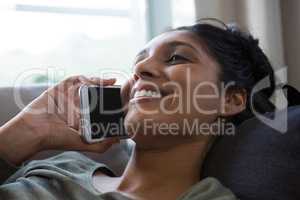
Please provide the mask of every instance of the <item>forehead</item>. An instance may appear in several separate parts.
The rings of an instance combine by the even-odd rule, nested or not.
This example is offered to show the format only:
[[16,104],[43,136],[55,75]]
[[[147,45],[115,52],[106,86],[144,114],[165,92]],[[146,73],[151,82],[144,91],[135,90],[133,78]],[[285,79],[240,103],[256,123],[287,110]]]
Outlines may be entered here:
[[203,50],[201,43],[200,45],[200,42],[193,33],[187,31],[183,31],[181,30],[179,31],[173,31],[164,33],[156,37],[147,43],[143,51],[147,51],[148,50],[157,48],[165,46],[169,46],[184,45],[188,46],[192,48],[200,53],[204,51]]

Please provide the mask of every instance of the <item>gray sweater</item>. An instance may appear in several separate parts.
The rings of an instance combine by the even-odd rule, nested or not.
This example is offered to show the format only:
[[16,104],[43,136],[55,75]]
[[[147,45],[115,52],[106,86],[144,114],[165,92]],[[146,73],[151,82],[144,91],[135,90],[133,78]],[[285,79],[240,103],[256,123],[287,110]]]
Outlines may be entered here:
[[[88,200],[131,200],[128,196],[119,192],[113,192],[101,193],[94,188],[92,184],[92,175],[97,169],[110,176],[116,176],[106,165],[92,161],[92,160],[81,154],[76,152],[67,152],[51,158],[39,161],[33,161],[19,169],[9,165],[2,160],[0,160],[0,179],[1,183],[0,190],[0,200],[13,200],[17,199],[28,200],[40,200],[47,199],[55,200],[59,199],[68,200],[79,200],[83,199]],[[236,200],[235,196],[229,190],[224,187],[215,178],[206,178],[196,184],[178,198],[178,200]],[[12,175],[7,179],[7,174]]]

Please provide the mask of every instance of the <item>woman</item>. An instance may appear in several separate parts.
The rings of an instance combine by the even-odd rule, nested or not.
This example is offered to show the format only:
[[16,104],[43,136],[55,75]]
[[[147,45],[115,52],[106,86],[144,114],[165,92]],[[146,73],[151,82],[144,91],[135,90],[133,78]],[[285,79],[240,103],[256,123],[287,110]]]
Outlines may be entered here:
[[[119,178],[106,166],[92,161],[78,153],[65,153],[43,161],[34,161],[23,167],[5,182],[0,188],[0,198],[5,199],[149,199],[179,199],[228,200],[237,198],[214,178],[201,179],[201,166],[216,134],[224,134],[211,127],[219,120],[223,123],[239,123],[251,116],[250,97],[251,88],[261,79],[266,76],[270,77],[271,89],[261,94],[261,100],[266,100],[274,88],[273,70],[267,58],[252,37],[232,28],[222,28],[206,23],[201,23],[188,27],[183,27],[164,33],[150,41],[135,59],[133,76],[122,88],[123,101],[127,108],[125,120],[125,128],[136,144],[128,164],[123,174]],[[98,144],[88,145],[82,142],[77,131],[79,118],[74,108],[78,103],[77,91],[81,84],[92,84],[113,85],[115,80],[88,79],[83,77],[72,77],[44,93],[16,117],[1,128],[0,137],[1,159],[18,166],[36,152],[47,149],[83,150],[103,152],[119,140],[110,139]],[[47,112],[34,113],[30,111],[48,107]],[[200,128],[191,127],[196,123]],[[16,170],[11,165],[10,170]]]

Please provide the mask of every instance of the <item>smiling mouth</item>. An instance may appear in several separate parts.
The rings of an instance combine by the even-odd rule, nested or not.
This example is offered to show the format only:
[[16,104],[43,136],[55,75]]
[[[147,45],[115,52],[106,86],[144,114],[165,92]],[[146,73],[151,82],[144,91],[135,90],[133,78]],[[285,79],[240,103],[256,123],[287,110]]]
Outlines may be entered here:
[[172,94],[173,93],[161,91],[158,91],[143,89],[135,92],[133,96],[130,100],[130,103],[139,102],[141,102],[155,100],[157,99],[158,100],[166,96],[168,96]]
[[148,90],[142,89],[144,90],[136,91],[133,97],[130,101],[130,102],[134,102],[144,99],[149,99],[147,100],[154,99],[158,99],[162,98],[162,94],[161,93],[156,91]]
[[145,97],[160,98],[162,97],[161,93],[156,91],[146,90],[143,89],[143,90],[135,92],[134,97],[134,98]]

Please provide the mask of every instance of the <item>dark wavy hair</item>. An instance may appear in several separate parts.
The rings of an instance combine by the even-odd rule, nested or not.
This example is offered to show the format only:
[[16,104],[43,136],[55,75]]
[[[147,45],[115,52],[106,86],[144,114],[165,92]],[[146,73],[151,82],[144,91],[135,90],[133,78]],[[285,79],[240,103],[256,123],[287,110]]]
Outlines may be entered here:
[[[274,106],[268,101],[275,89],[274,71],[267,57],[261,48],[260,49],[258,39],[254,39],[252,35],[242,31],[235,25],[230,26],[223,23],[223,22],[216,19],[203,19],[198,21],[195,25],[189,26],[183,26],[172,30],[175,31],[187,31],[194,34],[204,46],[207,52],[221,67],[221,75],[220,80],[226,84],[233,80],[236,84],[229,89],[245,89],[247,93],[247,103],[246,108],[244,111],[229,120],[237,124],[253,116],[250,106],[250,101],[252,101],[252,105],[254,105],[255,110],[261,113],[274,111]],[[255,84],[265,77],[269,78],[270,87],[267,88],[255,94],[251,100],[250,97],[250,93]],[[215,22],[221,26],[217,26]]]

